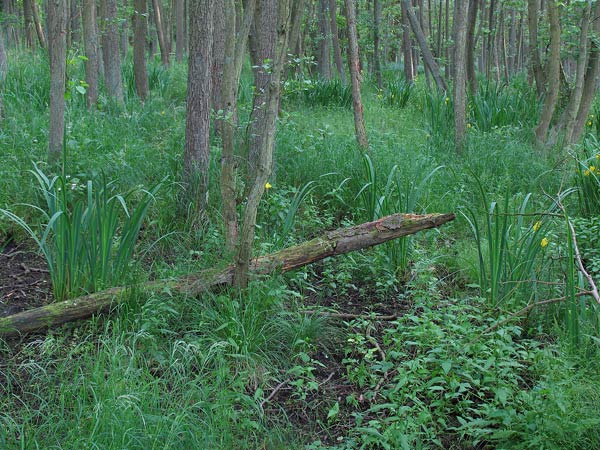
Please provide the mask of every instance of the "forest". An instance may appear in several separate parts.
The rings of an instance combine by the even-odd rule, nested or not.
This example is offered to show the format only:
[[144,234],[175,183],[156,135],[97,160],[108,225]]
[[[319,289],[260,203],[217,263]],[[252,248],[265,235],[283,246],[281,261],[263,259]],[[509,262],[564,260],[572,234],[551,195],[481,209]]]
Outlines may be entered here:
[[0,449],[573,449],[600,449],[600,200],[600,0],[0,0]]

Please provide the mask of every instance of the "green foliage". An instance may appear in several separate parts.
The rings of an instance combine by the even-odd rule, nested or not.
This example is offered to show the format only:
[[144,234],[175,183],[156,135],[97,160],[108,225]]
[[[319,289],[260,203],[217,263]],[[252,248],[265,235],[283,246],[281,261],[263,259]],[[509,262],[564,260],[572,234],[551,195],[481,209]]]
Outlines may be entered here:
[[76,179],[66,176],[47,177],[36,164],[31,172],[37,180],[44,203],[42,208],[33,205],[29,205],[42,213],[46,220],[39,232],[34,231],[25,221],[8,210],[0,209],[1,213],[22,228],[35,241],[46,260],[52,280],[55,300],[59,301],[112,286],[124,280],[130,268],[131,260],[141,227],[159,185],[148,191],[143,191],[135,209],[128,209],[126,202],[137,193],[133,191],[125,195],[116,194],[104,176],[98,183],[90,180],[82,184]]
[[413,91],[414,85],[403,80],[398,80],[391,83],[386,86],[385,97],[385,102],[390,106],[400,108],[405,108],[407,105]]
[[344,84],[340,79],[324,80],[318,80],[303,79],[287,83],[285,89],[285,98],[291,100],[301,100],[311,107],[319,106],[326,107],[333,107],[350,108],[352,104],[352,95],[350,85]]
[[478,214],[474,209],[466,208],[468,214],[462,213],[470,227],[477,245],[479,261],[479,286],[482,295],[486,296],[493,306],[501,302],[516,297],[519,302],[536,296],[537,286],[536,281],[544,267],[540,258],[549,242],[545,235],[549,220],[542,218],[527,224],[528,204],[532,194],[510,198],[506,195],[502,207],[496,201],[488,202],[486,192],[480,184],[482,202],[485,209],[483,225],[479,225]]
[[577,188],[579,212],[582,216],[587,217],[597,216],[600,212],[600,145],[595,135],[589,134],[586,138],[580,155],[572,155],[576,165],[574,180]]
[[573,219],[573,224],[576,231],[577,239],[577,243],[587,271],[597,280],[600,275],[600,241],[597,236],[600,236],[600,216],[594,216],[586,218],[577,218]]

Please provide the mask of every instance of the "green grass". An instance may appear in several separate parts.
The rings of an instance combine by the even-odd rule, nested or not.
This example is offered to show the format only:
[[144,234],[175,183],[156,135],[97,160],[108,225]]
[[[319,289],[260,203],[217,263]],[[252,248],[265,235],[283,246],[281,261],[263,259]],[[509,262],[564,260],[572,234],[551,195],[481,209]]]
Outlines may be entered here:
[[[278,128],[275,170],[259,214],[256,253],[265,253],[318,235],[329,229],[373,219],[392,212],[454,212],[472,210],[447,226],[411,237],[411,247],[392,244],[321,262],[289,274],[257,280],[244,292],[223,291],[198,298],[173,297],[170,292],[134,293],[109,314],[9,344],[0,340],[0,448],[383,448],[489,447],[504,448],[598,448],[596,412],[599,402],[597,309],[584,297],[568,305],[579,314],[574,324],[565,304],[533,309],[527,317],[508,317],[530,301],[564,295],[580,286],[568,263],[570,248],[563,220],[549,217],[536,232],[532,228],[553,198],[574,186],[581,189],[563,201],[581,236],[581,247],[596,270],[595,220],[578,218],[594,200],[577,180],[565,154],[539,152],[528,143],[538,106],[522,79],[509,86],[484,85],[472,102],[467,147],[459,158],[452,149],[451,101],[430,92],[421,76],[410,90],[390,71],[383,94],[367,81],[362,88],[371,151],[367,159],[357,148],[347,90],[338,82],[310,82],[287,86]],[[142,106],[135,97],[130,60],[123,69],[127,101],[120,107],[102,96],[98,110],[89,113],[75,87],[84,74],[79,58],[74,58],[68,69],[73,88],[68,102],[65,175],[82,180],[98,180],[102,172],[118,193],[163,182],[136,243],[143,257],[132,281],[171,277],[226,264],[218,189],[219,154],[217,137],[211,159],[208,223],[201,227],[193,209],[182,203],[181,169],[185,134],[186,64],[166,69],[153,60],[149,69],[151,96]],[[4,93],[6,116],[0,135],[4,163],[0,167],[0,208],[12,210],[30,224],[43,223],[44,214],[23,204],[42,206],[37,188],[28,175],[34,161],[44,168],[47,141],[48,63],[41,55],[13,55]],[[252,96],[252,79],[247,66],[240,89],[240,132],[245,129]],[[0,246],[9,235],[19,242],[27,236],[13,222],[1,218]],[[367,314],[355,320],[335,321],[315,311],[330,309]],[[396,320],[377,321],[368,313],[407,312]],[[568,326],[578,327],[578,347],[569,346]],[[593,144],[578,158],[589,166]],[[538,245],[542,232],[550,241],[545,250]]]

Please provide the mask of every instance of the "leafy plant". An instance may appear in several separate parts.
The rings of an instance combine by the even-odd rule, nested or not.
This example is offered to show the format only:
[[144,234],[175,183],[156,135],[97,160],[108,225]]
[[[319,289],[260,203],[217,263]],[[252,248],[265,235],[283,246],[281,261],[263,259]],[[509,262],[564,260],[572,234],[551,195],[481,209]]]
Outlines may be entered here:
[[387,86],[385,97],[385,102],[390,106],[400,108],[405,108],[410,98],[413,91],[414,85],[403,80],[397,80]]
[[142,191],[142,197],[134,209],[128,208],[126,201],[137,193],[133,190],[126,195],[115,194],[112,186],[103,176],[98,183],[90,180],[80,186],[79,180],[66,176],[55,176],[50,178],[35,164],[32,173],[37,181],[45,204],[43,208],[26,204],[43,214],[46,222],[37,232],[21,218],[8,210],[0,209],[1,213],[18,225],[35,241],[47,262],[53,286],[55,300],[61,300],[107,287],[124,280],[129,270],[132,256],[144,218],[160,185],[149,191]]
[[575,184],[577,188],[578,201],[579,211],[582,216],[587,217],[596,216],[600,214],[600,154],[597,149],[600,148],[600,145],[595,135],[589,134],[586,138],[580,155],[572,154],[576,165],[575,170]]

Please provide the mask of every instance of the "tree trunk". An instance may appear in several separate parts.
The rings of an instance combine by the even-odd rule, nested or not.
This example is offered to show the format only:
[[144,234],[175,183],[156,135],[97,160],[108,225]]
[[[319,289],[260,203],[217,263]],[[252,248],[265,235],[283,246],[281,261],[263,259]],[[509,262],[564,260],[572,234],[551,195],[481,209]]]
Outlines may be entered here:
[[[224,74],[224,65],[225,27],[225,6],[223,1],[216,1],[213,22],[213,39],[212,50],[213,56],[211,72],[212,77],[211,100],[211,106],[214,111],[225,110],[221,100],[222,94],[222,82]],[[221,121],[215,123],[217,132],[221,132]]]
[[[579,141],[583,134],[593,100],[596,94],[598,79],[600,75],[600,49],[598,44],[595,39],[592,39],[589,45],[590,47],[587,68],[579,107],[570,140],[566,143],[573,144]],[[600,15],[600,3],[596,2],[594,6],[592,25],[593,35],[597,37],[600,33],[600,20],[597,19]]]
[[317,67],[320,79],[331,80],[331,59],[329,31],[330,20],[328,20],[329,15],[328,12],[328,0],[318,0],[319,4],[318,15],[318,28],[319,32],[318,39],[318,47],[319,51],[318,54]]
[[364,118],[363,106],[360,89],[361,79],[359,64],[359,56],[358,39],[356,27],[356,18],[354,0],[345,0],[345,9],[347,21],[347,30],[349,43],[348,52],[348,58],[350,69],[353,104],[355,131],[357,142],[361,151],[368,151],[369,147]]
[[467,22],[466,47],[466,69],[468,85],[471,93],[473,94],[477,92],[477,80],[475,70],[475,59],[474,55],[475,47],[475,31],[479,0],[469,0],[469,8]]
[[410,5],[410,0],[402,0],[405,6],[412,30],[419,44],[423,57],[425,63],[428,67],[436,83],[437,88],[441,91],[447,91],[447,86],[445,80],[442,78],[439,67],[437,64],[429,47],[425,36],[420,26],[419,22]]
[[[129,24],[128,20],[124,20],[121,22],[120,37],[120,46],[121,56],[122,60],[126,60],[129,48]],[[122,6],[126,11],[128,8],[128,0],[123,0]]]
[[98,98],[99,55],[99,49],[98,36],[96,30],[96,4],[95,0],[83,0],[83,21],[84,47],[86,59],[85,64],[86,81],[87,85],[86,94],[86,100],[88,108],[92,108],[97,104]]
[[178,62],[182,62],[184,57],[184,23],[185,19],[184,0],[175,0],[175,7],[176,33],[176,59]]
[[549,81],[540,121],[535,130],[536,139],[538,143],[545,143],[550,123],[555,111],[558,99],[560,87],[560,58],[561,30],[558,10],[558,6],[555,0],[548,0],[547,5],[549,24],[550,22],[550,49],[547,72]]
[[107,94],[115,99],[121,104],[124,97],[121,70],[121,61],[119,49],[119,37],[117,9],[117,4],[116,0],[102,0],[102,26],[103,30],[102,37],[103,55],[105,83]]
[[169,66],[169,51],[167,43],[165,27],[163,21],[163,17],[162,0],[152,0],[153,3],[154,17],[159,43],[162,64],[165,66]]
[[[276,272],[287,272],[318,261],[374,246],[427,229],[438,227],[455,219],[454,214],[430,214],[424,215],[394,214],[375,221],[329,232],[308,242],[257,258],[252,261],[250,269],[253,274],[264,275]],[[121,301],[128,291],[126,287],[118,287],[74,299],[55,303],[26,311],[0,319],[0,336],[16,336],[77,320],[86,318],[104,310]],[[135,286],[144,291],[163,290],[167,288],[173,292],[195,296],[219,286],[230,285],[234,282],[235,266],[229,266],[221,270],[210,269],[174,280],[158,280]]]
[[0,127],[5,115],[3,100],[3,96],[4,84],[8,67],[8,63],[6,51],[4,41],[4,37],[0,32]]
[[410,35],[409,22],[407,8],[407,3],[401,1],[402,21],[402,41],[403,61],[405,81],[408,83],[413,83],[414,79],[414,75],[412,57],[412,45]]
[[36,0],[23,0],[23,12],[25,28],[25,34],[26,42],[27,46],[33,50],[35,50],[34,30],[33,15],[33,11],[32,2]]
[[[47,48],[46,40],[39,14],[39,9],[35,0],[32,0],[32,8],[33,16],[36,32],[40,46],[43,48]],[[65,2],[64,6],[65,10],[65,34],[66,32],[66,15],[67,5]]]
[[65,89],[66,75],[66,36],[67,14],[67,5],[65,0],[48,0],[48,29],[50,37],[49,55],[50,63],[50,75],[51,79],[50,83],[49,134],[49,160],[52,162],[58,161],[62,151],[64,136]]
[[190,24],[188,74],[187,109],[186,126],[186,141],[184,163],[185,176],[188,184],[188,191],[195,200],[198,213],[202,215],[206,212],[208,192],[208,180],[210,145],[210,106],[212,83],[211,72],[212,64],[213,20],[215,0],[190,0]]
[[339,32],[337,22],[337,0],[329,0],[330,30],[331,28],[332,41],[334,56],[335,63],[338,75],[344,84],[346,82],[346,75],[343,62],[340,44],[339,36]]
[[292,22],[290,31],[289,46],[289,50],[290,54],[298,57],[300,56],[298,44],[301,36],[301,32],[302,24],[306,7],[306,0],[294,0],[292,7]]
[[[268,71],[263,68],[255,71],[256,89],[251,116],[250,133],[257,136],[250,140],[250,153],[255,155],[254,166],[248,177],[250,189],[244,210],[239,242],[235,257],[234,284],[238,287],[246,287],[248,282],[250,259],[254,242],[257,210],[265,189],[265,185],[269,178],[272,168],[276,128],[276,122],[281,94],[281,79],[287,57],[288,42],[290,27],[290,0],[258,0],[255,16],[255,27],[257,34],[254,38],[258,55],[264,62],[265,57],[272,61],[271,69]],[[257,99],[264,99],[264,103],[257,103]]]
[[373,55],[374,71],[375,72],[377,85],[380,90],[383,88],[382,72],[380,52],[380,36],[382,4],[382,0],[373,0],[373,35],[374,51]]
[[466,137],[466,110],[467,98],[466,83],[467,79],[466,74],[466,66],[465,62],[466,58],[467,26],[469,0],[455,0],[455,33],[454,40],[455,44],[454,53],[454,73],[453,98],[454,114],[455,136],[455,144],[456,150],[460,153],[464,148]]
[[567,107],[564,112],[565,116],[565,135],[564,139],[566,143],[571,143],[575,126],[578,111],[579,111],[583,93],[586,70],[588,63],[588,33],[590,22],[592,4],[592,0],[587,0],[585,8],[582,15],[580,31],[579,55],[577,61],[575,84],[571,93]]
[[149,85],[147,72],[146,53],[146,40],[148,32],[147,17],[147,0],[134,0],[134,8],[133,25],[134,29],[133,58],[133,63],[135,83],[136,92],[139,98],[143,101],[147,99],[149,92]]
[[[538,97],[542,97],[545,91],[545,78],[541,62],[538,38],[538,24],[539,4],[539,0],[528,0],[528,17],[529,39],[530,61],[530,69],[533,74],[533,78],[535,81]],[[554,0],[548,0],[551,2]]]
[[78,46],[81,38],[81,16],[82,12],[79,6],[78,0],[70,0],[70,32],[71,44],[74,46]]

